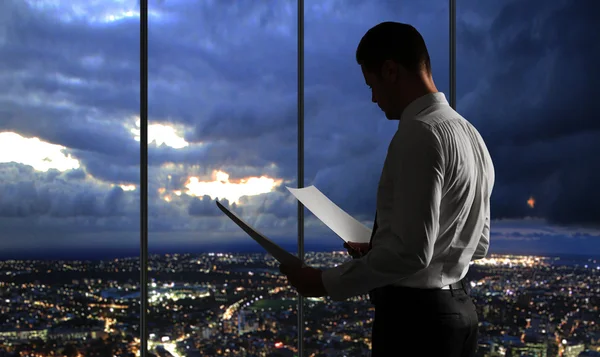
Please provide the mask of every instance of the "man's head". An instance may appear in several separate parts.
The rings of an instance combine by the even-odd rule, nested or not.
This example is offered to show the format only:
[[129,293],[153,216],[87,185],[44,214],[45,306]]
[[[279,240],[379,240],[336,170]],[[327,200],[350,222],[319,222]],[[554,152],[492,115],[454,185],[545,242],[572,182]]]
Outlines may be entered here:
[[424,40],[418,31],[411,25],[395,22],[383,22],[368,30],[359,43],[356,53],[356,59],[362,70],[366,83],[371,89],[373,102],[378,104],[388,119],[399,119],[406,106],[415,99],[426,94],[438,92],[432,80],[430,58]]

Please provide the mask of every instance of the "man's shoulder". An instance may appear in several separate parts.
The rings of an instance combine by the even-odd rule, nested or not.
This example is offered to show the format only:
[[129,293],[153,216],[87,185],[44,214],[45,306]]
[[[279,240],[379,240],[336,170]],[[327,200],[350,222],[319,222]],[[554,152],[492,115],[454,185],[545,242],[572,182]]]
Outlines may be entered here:
[[416,118],[415,116],[416,121],[419,121],[432,127],[438,127],[439,125],[446,124],[452,122],[462,121],[466,121],[466,119],[449,105],[435,105],[422,112]]
[[436,123],[426,120],[422,120],[422,118],[412,118],[408,120],[400,126],[394,137],[394,141],[398,142],[399,145],[407,145],[412,147],[417,146],[429,146],[433,145],[436,146],[440,144],[440,138],[439,130],[436,126]]
[[474,131],[478,133],[477,128],[468,120],[454,109],[449,106],[440,106],[428,112],[414,118],[414,122],[411,129],[417,132],[430,132],[434,135],[438,136],[440,139],[446,136],[452,136],[460,132],[465,132]]

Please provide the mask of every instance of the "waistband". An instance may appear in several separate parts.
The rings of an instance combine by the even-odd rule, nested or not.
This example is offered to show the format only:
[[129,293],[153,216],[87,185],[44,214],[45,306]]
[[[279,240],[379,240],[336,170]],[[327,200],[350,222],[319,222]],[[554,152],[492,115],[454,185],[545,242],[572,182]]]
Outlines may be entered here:
[[369,296],[372,304],[381,303],[391,298],[395,301],[394,297],[405,296],[422,296],[428,294],[442,293],[449,294],[453,296],[458,295],[469,295],[469,290],[467,284],[464,279],[463,279],[455,283],[439,288],[431,288],[427,289],[423,288],[418,288],[399,286],[394,286],[390,285],[377,288],[369,292]]

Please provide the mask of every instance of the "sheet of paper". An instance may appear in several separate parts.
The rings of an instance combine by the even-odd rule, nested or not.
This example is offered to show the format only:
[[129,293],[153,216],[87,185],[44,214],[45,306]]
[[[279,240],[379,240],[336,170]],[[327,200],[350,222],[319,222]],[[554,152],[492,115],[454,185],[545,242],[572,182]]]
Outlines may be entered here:
[[226,208],[216,200],[217,207],[223,212],[235,223],[277,260],[282,264],[290,266],[306,266],[298,257],[284,249],[257,231],[238,216]]
[[314,186],[309,186],[301,189],[286,187],[289,191],[308,209],[327,226],[346,242],[359,243],[369,243],[372,230],[355,219],[334,203]]

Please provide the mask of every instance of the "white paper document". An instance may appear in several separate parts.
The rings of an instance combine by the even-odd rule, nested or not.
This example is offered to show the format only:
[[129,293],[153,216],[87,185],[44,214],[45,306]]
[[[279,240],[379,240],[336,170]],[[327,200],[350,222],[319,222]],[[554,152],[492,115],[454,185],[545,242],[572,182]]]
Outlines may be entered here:
[[216,203],[220,210],[224,213],[252,238],[258,243],[279,262],[284,265],[295,267],[302,266],[306,266],[297,256],[287,251],[257,231],[238,216],[226,208],[216,200]]
[[285,186],[289,191],[309,210],[319,219],[346,242],[357,243],[369,243],[372,230],[352,217],[328,198],[314,186],[310,186],[303,188],[292,188]]

